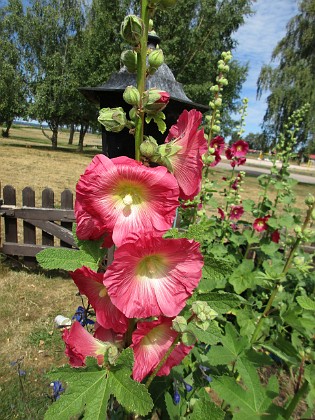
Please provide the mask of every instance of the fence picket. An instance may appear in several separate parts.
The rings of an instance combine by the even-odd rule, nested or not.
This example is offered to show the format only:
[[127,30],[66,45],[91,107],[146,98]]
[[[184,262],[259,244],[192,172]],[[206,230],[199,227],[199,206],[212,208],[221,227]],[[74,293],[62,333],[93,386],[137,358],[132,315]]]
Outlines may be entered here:
[[[54,208],[54,191],[50,188],[45,188],[42,192],[42,207],[47,208]],[[43,245],[54,246],[54,236],[43,231],[42,232],[42,243]]]
[[[25,244],[36,244],[36,227],[24,220],[23,221],[23,238]],[[35,207],[35,191],[29,187],[25,187],[22,191],[22,205],[26,207]],[[30,267],[34,267],[36,264],[33,257],[25,256],[24,260],[24,264]]]
[[[61,194],[61,208],[64,209],[73,209],[73,194],[69,189],[65,189]],[[72,230],[72,222],[65,222],[61,221],[61,226],[66,228],[67,229]],[[71,245],[61,240],[60,242],[60,246],[65,247],[70,247],[71,249]]]

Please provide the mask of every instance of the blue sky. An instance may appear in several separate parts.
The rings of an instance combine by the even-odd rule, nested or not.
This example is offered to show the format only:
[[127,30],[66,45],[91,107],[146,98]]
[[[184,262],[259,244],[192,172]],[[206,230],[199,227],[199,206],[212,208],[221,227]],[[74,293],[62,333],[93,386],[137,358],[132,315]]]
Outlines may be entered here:
[[248,112],[246,119],[245,135],[251,132],[260,132],[264,114],[265,114],[267,93],[262,96],[260,100],[256,100],[256,95],[257,81],[262,65],[270,63],[271,55],[274,48],[286,33],[286,26],[290,19],[297,14],[298,8],[298,0],[257,0],[252,7],[256,11],[255,15],[248,17],[245,24],[238,30],[235,37],[239,44],[237,48],[233,53],[233,57],[243,64],[249,63],[249,70],[247,79],[243,86],[241,96],[242,98],[246,97],[249,99]]

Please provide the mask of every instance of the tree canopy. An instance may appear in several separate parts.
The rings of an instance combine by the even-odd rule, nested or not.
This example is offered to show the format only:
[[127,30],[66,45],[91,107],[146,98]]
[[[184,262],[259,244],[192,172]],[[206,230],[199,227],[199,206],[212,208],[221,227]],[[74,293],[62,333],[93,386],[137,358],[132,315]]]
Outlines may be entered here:
[[285,36],[278,44],[274,50],[272,56],[272,60],[278,60],[276,68],[270,64],[262,67],[258,82],[258,97],[264,90],[271,90],[267,99],[268,107],[264,118],[264,122],[263,126],[266,132],[270,133],[274,139],[277,138],[288,118],[294,111],[306,103],[310,103],[310,111],[306,117],[303,129],[299,137],[299,143],[307,146],[314,145],[315,123],[314,110],[315,106],[315,0],[303,0],[299,6],[299,13],[291,19],[287,26],[287,31]]

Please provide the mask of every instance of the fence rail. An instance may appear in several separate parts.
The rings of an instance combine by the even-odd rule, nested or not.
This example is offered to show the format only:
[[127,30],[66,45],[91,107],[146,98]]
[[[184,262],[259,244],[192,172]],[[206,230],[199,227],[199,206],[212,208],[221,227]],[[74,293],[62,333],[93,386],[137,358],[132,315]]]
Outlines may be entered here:
[[6,185],[3,189],[2,199],[0,201],[0,214],[4,221],[4,241],[1,229],[1,219],[0,222],[0,252],[15,259],[22,258],[25,265],[33,266],[37,263],[35,257],[38,252],[49,247],[61,247],[71,248],[76,246],[72,234],[72,226],[75,219],[73,207],[73,194],[70,190],[66,189],[61,193],[60,208],[55,208],[54,193],[53,189],[47,188],[42,191],[42,207],[35,207],[35,193],[33,189],[29,187],[24,188],[22,192],[22,206],[17,206],[16,195],[16,189],[10,185]]

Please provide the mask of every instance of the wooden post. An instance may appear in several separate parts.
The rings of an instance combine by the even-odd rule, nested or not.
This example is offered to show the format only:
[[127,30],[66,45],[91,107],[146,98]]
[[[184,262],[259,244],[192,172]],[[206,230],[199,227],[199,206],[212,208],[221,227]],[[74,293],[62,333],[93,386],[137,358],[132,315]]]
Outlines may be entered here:
[[[45,188],[42,193],[42,207],[45,208],[54,208],[54,192],[53,190],[49,188]],[[43,245],[54,246],[54,236],[43,231],[42,232],[42,243]]]
[[[35,226],[31,224],[26,221],[23,221],[23,238],[25,244],[36,244],[36,230]],[[29,187],[25,187],[22,192],[22,205],[28,207],[35,207],[35,193],[33,189]],[[35,267],[37,264],[35,258],[26,256],[24,258],[24,265],[31,267]]]
[[[17,221],[15,217],[6,216],[4,217],[5,235],[5,242],[19,243],[18,242],[18,238]],[[3,189],[3,201],[5,205],[16,205],[16,190],[10,185],[6,185]],[[15,256],[11,258],[18,260],[18,256]]]
[[[61,208],[64,209],[73,209],[73,194],[69,189],[65,189],[61,194]],[[73,222],[61,222],[61,226],[62,226],[72,231]],[[60,246],[65,247],[71,248],[71,245],[61,240],[60,241]]]

